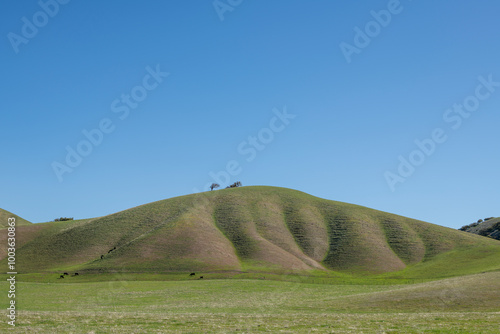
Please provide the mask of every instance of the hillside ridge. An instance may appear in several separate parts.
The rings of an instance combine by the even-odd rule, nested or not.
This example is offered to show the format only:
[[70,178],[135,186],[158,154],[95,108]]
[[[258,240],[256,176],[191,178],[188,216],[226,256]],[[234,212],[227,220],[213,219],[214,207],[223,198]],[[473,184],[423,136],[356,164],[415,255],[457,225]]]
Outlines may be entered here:
[[8,211],[0,208],[0,228],[3,227],[7,227],[9,217],[10,218],[15,218],[16,226],[31,225],[32,223],[11,212]]
[[[323,199],[293,189],[262,186],[252,186],[180,196],[143,205],[99,218],[19,226],[18,266],[20,271],[29,272],[72,270],[106,272],[118,270],[136,272],[240,271],[303,271],[340,272],[352,274],[396,276],[400,275],[444,277],[500,269],[500,242],[444,227],[356,205]],[[1,259],[5,260],[5,254],[2,250]]]

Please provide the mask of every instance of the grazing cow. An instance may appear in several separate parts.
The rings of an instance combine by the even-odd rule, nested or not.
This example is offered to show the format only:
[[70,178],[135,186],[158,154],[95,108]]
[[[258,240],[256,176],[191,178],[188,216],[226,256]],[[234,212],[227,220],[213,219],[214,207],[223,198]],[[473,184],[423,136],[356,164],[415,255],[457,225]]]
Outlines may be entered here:
[[108,254],[112,252],[113,250],[112,249],[108,251]]
[[200,276],[199,279],[203,279],[203,276]]
[[78,276],[78,273],[76,273],[72,276]]
[[197,274],[194,273],[192,273],[188,276],[195,276]]
[[101,261],[104,257],[104,255],[101,255]]
[[58,277],[64,279],[64,275],[60,275],[60,277]]
[[63,275],[69,275],[69,274],[65,272]]

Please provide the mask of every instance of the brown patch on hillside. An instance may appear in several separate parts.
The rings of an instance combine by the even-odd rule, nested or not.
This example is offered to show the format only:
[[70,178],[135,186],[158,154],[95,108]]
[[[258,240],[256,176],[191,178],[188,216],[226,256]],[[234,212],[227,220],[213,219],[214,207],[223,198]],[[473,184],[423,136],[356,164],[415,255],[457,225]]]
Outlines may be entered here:
[[[41,231],[48,227],[41,224],[30,224],[32,225],[16,226],[16,235],[15,237],[16,249],[18,249],[38,236]],[[7,248],[9,247],[7,244],[7,237],[8,230],[5,228],[0,230],[0,260],[4,259],[7,255]]]

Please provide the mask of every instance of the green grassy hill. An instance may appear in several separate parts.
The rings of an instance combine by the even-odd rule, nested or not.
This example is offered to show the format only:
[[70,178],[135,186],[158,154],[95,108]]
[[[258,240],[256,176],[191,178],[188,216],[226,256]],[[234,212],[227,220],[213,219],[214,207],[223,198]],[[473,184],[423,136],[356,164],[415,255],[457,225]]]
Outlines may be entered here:
[[31,225],[32,223],[10,212],[0,208],[0,228],[3,227],[7,227],[8,219],[13,217],[16,221],[16,226],[18,226]]
[[[355,205],[321,199],[295,190],[272,187],[243,187],[177,197],[148,204],[99,218],[19,226],[18,271],[23,272],[65,271],[98,272],[129,271],[133,272],[246,271],[280,272],[287,271],[309,271],[326,274],[342,272],[357,275],[376,275],[389,278],[432,278],[456,276],[500,269],[500,242],[471,234]],[[5,263],[5,252],[0,257]]]
[[[9,218],[15,218],[16,228],[27,226],[32,226],[34,225],[30,222],[10,212],[0,208],[0,230],[8,227]],[[7,233],[0,233],[0,255],[3,259],[7,253],[7,247],[8,249],[7,240]],[[28,237],[29,238],[33,237],[30,234]]]

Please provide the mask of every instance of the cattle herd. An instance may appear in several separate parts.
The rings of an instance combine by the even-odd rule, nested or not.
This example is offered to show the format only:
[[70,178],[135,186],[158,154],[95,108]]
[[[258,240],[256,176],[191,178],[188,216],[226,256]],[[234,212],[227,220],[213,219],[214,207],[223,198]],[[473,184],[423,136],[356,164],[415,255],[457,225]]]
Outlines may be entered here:
[[[65,272],[61,275],[60,275],[59,279],[64,279],[66,275],[67,276],[69,275],[69,273]],[[77,276],[78,276],[80,275],[76,272],[72,275],[71,275],[72,277]]]
[[[108,254],[114,251],[115,249],[116,251],[116,246],[114,247],[107,252]],[[101,255],[101,260],[104,259],[104,255]]]
[[[63,279],[66,278],[64,277],[69,275],[69,273],[65,272],[61,275],[60,275],[59,279]],[[196,275],[196,273],[193,272],[188,275],[191,277],[197,276]],[[115,250],[116,250],[116,246],[108,251],[108,254]],[[76,272],[72,275],[71,275],[72,277],[80,275]],[[199,279],[203,279],[204,278],[203,276],[199,276],[198,280]],[[101,255],[101,261],[104,257],[104,255]]]
[[[192,274],[191,272],[189,276],[192,277],[196,275],[197,274],[193,272]],[[199,279],[203,279],[203,276],[200,276]]]
[[[65,279],[63,278],[66,278],[64,277],[69,275],[69,273],[65,272],[61,275],[60,275],[59,279]],[[79,276],[78,272],[76,272],[72,275],[71,275],[72,277],[77,276]],[[190,277],[196,276],[196,272],[195,274],[194,272],[189,274]],[[199,276],[198,280],[199,279],[203,279],[204,278],[203,276]]]

